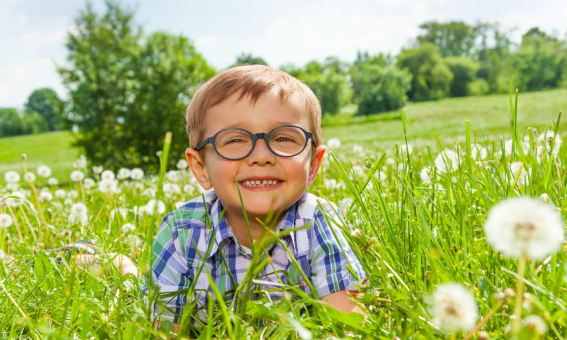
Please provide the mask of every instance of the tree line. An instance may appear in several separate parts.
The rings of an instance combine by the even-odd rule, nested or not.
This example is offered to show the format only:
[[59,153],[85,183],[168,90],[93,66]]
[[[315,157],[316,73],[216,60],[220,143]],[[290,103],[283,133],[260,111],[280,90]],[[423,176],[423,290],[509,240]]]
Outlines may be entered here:
[[[155,155],[162,147],[162,138],[168,130],[173,132],[172,153],[181,155],[188,144],[184,128],[184,111],[196,89],[217,72],[196,49],[189,37],[162,32],[147,33],[134,22],[134,11],[109,0],[104,14],[97,14],[89,4],[76,17],[76,31],[68,34],[66,45],[68,51],[67,64],[57,69],[69,93],[69,100],[63,103],[51,89],[36,90],[30,96],[22,113],[12,109],[0,109],[0,136],[48,131],[75,125],[80,129],[75,145],[84,149],[89,160],[109,168],[138,166],[151,170],[157,169],[159,161]],[[410,45],[402,49],[398,55],[359,53],[352,64],[331,56],[322,62],[312,61],[302,66],[287,64],[278,67],[308,84],[319,99],[325,116],[335,115],[346,105],[356,105],[358,115],[367,115],[399,109],[407,102],[431,101],[449,97],[503,93],[508,92],[512,75],[516,87],[523,91],[534,91],[567,86],[567,40],[533,27],[524,34],[520,43],[511,42],[511,31],[502,30],[498,24],[480,23],[472,25],[462,22],[431,22],[420,25],[422,32]],[[244,53],[237,57],[234,65],[267,64],[263,58]]]

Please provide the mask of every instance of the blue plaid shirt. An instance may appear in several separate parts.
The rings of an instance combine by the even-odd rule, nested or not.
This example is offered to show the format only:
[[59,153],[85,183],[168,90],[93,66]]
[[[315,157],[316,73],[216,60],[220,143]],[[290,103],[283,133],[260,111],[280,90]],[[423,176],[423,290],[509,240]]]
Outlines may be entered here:
[[[222,215],[223,208],[220,201],[213,191],[205,195],[205,205],[202,197],[197,197],[164,217],[153,245],[152,269],[153,281],[161,293],[176,292],[189,287],[196,280],[194,287],[195,294],[189,301],[196,299],[196,309],[206,306],[208,301],[208,292],[212,292],[207,274],[209,272],[216,286],[224,296],[224,301],[231,301],[234,297],[234,287],[242,282],[253,257],[250,250],[242,246],[235,236],[232,229]],[[338,225],[344,223],[341,213],[334,204],[306,192],[282,217],[275,231],[276,233],[289,228],[307,227],[293,231],[281,239],[306,275],[319,298],[343,290],[358,290],[355,285],[357,281],[345,266],[349,264],[360,281],[367,276],[344,237]],[[311,291],[285,249],[280,243],[275,243],[266,250],[271,259],[271,263],[264,267],[257,279],[277,283],[274,287],[267,284],[257,285],[253,289],[272,290],[268,293],[273,300],[283,297],[282,285],[292,285],[300,288],[309,295]],[[153,311],[154,318],[162,321],[167,320],[178,323],[188,299],[187,294],[180,294],[176,296],[160,299],[167,309],[154,302]],[[202,308],[196,315],[205,323],[206,311]],[[207,213],[210,217],[210,230],[206,223]]]

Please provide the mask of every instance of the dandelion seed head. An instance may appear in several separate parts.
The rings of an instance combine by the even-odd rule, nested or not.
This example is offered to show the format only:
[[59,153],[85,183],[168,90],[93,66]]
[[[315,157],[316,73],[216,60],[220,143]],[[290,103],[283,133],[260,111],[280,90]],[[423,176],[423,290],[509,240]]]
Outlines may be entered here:
[[38,200],[41,202],[45,203],[49,202],[53,199],[53,195],[49,192],[41,192],[38,196]]
[[7,171],[4,176],[5,181],[8,183],[16,183],[20,181],[20,175],[15,171]]
[[78,170],[73,170],[70,175],[70,179],[74,182],[78,182],[84,179],[84,174],[82,171]]
[[445,150],[440,153],[436,158],[434,162],[437,169],[439,173],[445,173],[457,170],[459,166],[460,162],[460,158],[457,153],[451,150]]
[[341,141],[339,139],[335,138],[332,138],[328,140],[327,145],[330,149],[336,149],[340,147],[341,145]]
[[44,165],[40,165],[37,169],[37,172],[38,176],[46,178],[50,176],[51,176],[51,170],[48,166]]
[[12,217],[8,214],[4,213],[0,213],[0,228],[7,228],[11,226],[13,221],[12,222]]
[[93,169],[93,173],[98,174],[102,173],[103,171],[103,166],[93,166],[92,169]]
[[85,178],[83,182],[83,184],[84,188],[88,189],[94,186],[95,186],[95,181],[91,178]]
[[120,180],[125,180],[131,177],[131,173],[130,169],[124,168],[120,168],[118,172],[116,177]]
[[127,234],[135,231],[136,230],[136,226],[134,224],[130,223],[125,223],[122,227],[121,229],[122,233],[123,233]]
[[101,180],[104,181],[110,181],[115,180],[115,175],[112,171],[108,170],[106,170],[101,173]]
[[[511,164],[510,165],[510,169],[512,177],[510,181],[512,184],[515,179],[517,175],[518,177],[517,185],[521,187],[528,183],[528,174],[526,170],[526,166],[521,162],[515,162]],[[521,167],[521,172],[520,170]]]
[[173,170],[166,172],[166,177],[169,181],[173,182],[177,182],[179,179],[179,175],[178,171],[174,170]]
[[546,323],[540,316],[536,315],[531,315],[523,319],[523,323],[528,327],[532,329],[537,333],[540,334],[544,334],[547,332],[548,328]]
[[488,152],[486,148],[481,145],[477,144],[473,144],[472,146],[471,144],[471,157],[476,160],[483,160],[487,158]]
[[59,183],[58,182],[57,178],[52,177],[50,178],[49,178],[47,182],[49,186],[55,186]]
[[157,213],[160,215],[164,213],[166,208],[164,202],[160,200],[157,201],[157,204],[155,199],[152,199],[147,203],[145,207],[148,214],[154,214],[156,207],[156,203],[157,205]]
[[55,191],[55,197],[62,199],[66,197],[66,191],[63,189],[59,189]]
[[460,284],[454,283],[447,283],[438,286],[430,298],[431,312],[433,319],[433,324],[451,333],[463,331],[468,331],[474,327],[478,318],[478,306],[472,293]]
[[323,179],[324,187],[328,190],[334,190],[337,186],[337,180],[335,179]]
[[363,147],[359,144],[355,144],[353,147],[353,153],[356,154],[362,154],[363,152]]
[[130,173],[131,178],[134,180],[140,180],[142,179],[144,175],[144,171],[140,168],[133,168]]
[[540,195],[540,199],[544,202],[548,202],[550,201],[550,197],[549,196],[547,193],[544,193]]
[[420,172],[420,177],[422,181],[425,185],[430,185],[431,183],[431,168],[429,167],[424,167]]
[[406,144],[402,144],[399,150],[403,157],[405,157],[406,150],[407,151],[409,151],[409,154],[412,154],[413,148],[414,147],[410,144],[409,143],[406,147]]
[[24,174],[24,180],[25,180],[30,183],[34,182],[36,179],[36,177],[34,173],[32,172],[28,172]]
[[183,159],[180,159],[177,163],[176,165],[179,170],[183,170],[188,168],[188,165],[187,160]]
[[85,156],[84,155],[80,155],[80,157],[75,161],[74,166],[76,168],[85,169],[87,165],[87,160]]
[[179,202],[175,202],[175,206],[177,210],[178,209],[187,203],[183,201],[177,201]]
[[70,198],[74,199],[78,197],[78,195],[79,195],[77,190],[70,190],[67,192],[67,196]]
[[98,187],[100,192],[104,194],[115,193],[117,192],[118,186],[118,181],[115,179],[106,179],[108,180],[103,180],[99,182]]
[[507,258],[517,258],[524,254],[530,259],[535,260],[543,259],[561,249],[564,238],[564,227],[559,213],[551,206],[533,198],[523,197],[509,199],[498,204],[490,211],[484,226],[487,241],[496,251],[500,251]]

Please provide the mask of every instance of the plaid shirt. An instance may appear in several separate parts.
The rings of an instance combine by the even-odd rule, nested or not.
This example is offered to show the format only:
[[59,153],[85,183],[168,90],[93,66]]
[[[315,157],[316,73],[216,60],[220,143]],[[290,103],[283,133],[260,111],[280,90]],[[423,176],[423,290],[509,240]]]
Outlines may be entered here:
[[[197,197],[164,217],[153,246],[152,271],[154,285],[158,286],[160,293],[174,292],[188,288],[195,279],[195,288],[196,309],[207,305],[208,296],[207,292],[211,292],[207,272],[209,272],[216,286],[224,296],[224,300],[230,302],[234,297],[234,287],[242,282],[251,262],[252,256],[249,250],[241,245],[224,217],[221,217],[223,209],[220,201],[213,191],[205,195],[206,209],[202,197]],[[335,205],[306,192],[283,216],[275,232],[279,232],[289,228],[299,228],[307,224],[303,229],[293,231],[281,239],[297,262],[320,297],[342,290],[357,290],[356,280],[346,267],[348,263],[360,281],[367,276],[336,223],[343,223],[342,216]],[[277,289],[269,292],[271,299],[282,298],[281,284],[299,286],[306,294],[311,294],[309,287],[281,244],[275,243],[266,250],[272,261],[261,271],[258,279],[277,283],[273,286],[262,284],[261,289]],[[176,296],[160,299],[168,308],[162,308],[154,302],[153,312],[154,318],[162,321],[167,320],[178,323],[187,302],[187,294],[180,294]],[[206,311],[201,308],[197,314],[202,321],[206,315]],[[207,213],[210,217],[210,230],[205,221]],[[322,212],[317,202],[324,208]]]

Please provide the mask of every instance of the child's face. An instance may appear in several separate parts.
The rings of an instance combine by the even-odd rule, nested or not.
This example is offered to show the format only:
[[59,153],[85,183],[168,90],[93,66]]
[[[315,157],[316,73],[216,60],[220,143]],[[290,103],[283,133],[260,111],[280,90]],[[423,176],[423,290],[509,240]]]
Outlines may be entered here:
[[[187,149],[186,156],[194,175],[205,190],[213,187],[228,215],[243,214],[235,178],[239,183],[240,190],[247,213],[257,216],[265,216],[271,210],[276,212],[287,209],[297,201],[312,183],[318,171],[326,146],[315,147],[310,139],[301,154],[289,158],[277,156],[270,151],[264,139],[258,139],[252,153],[242,160],[226,160],[218,155],[211,144],[204,146],[204,158],[195,149]],[[231,96],[221,103],[208,110],[205,117],[203,139],[213,136],[220,130],[233,127],[245,129],[253,133],[266,133],[273,129],[282,125],[297,125],[312,133],[310,124],[303,105],[294,95],[290,96],[285,103],[281,104],[277,89],[261,96],[253,107],[248,98],[237,101],[238,94]],[[277,184],[253,187],[245,184],[251,180],[261,180],[276,181]]]

